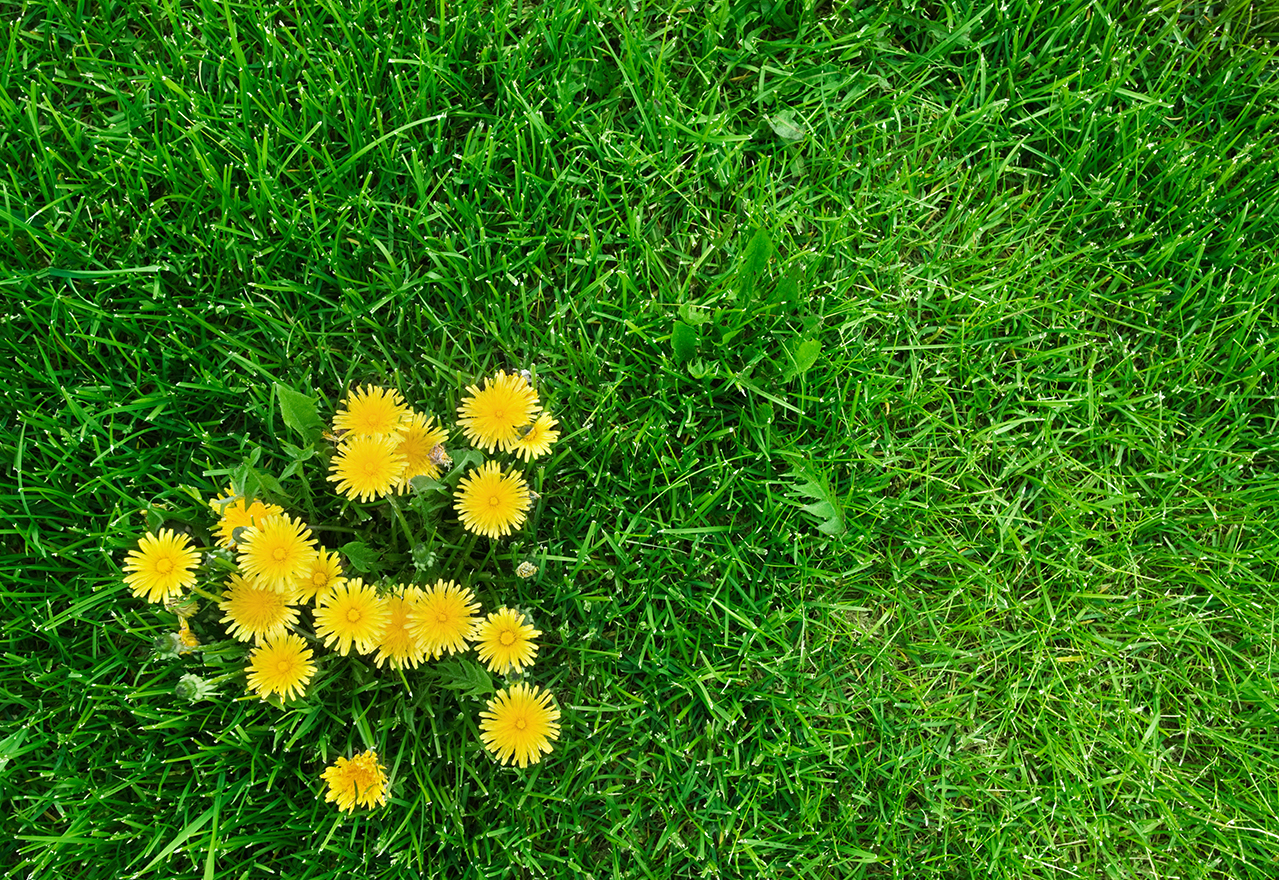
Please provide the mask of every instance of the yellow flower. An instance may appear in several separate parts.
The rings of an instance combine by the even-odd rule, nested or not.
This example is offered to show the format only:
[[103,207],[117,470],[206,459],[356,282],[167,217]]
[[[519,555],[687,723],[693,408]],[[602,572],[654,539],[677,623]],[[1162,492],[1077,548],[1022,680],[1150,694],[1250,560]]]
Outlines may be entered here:
[[318,546],[316,559],[296,584],[298,602],[303,602],[323,596],[329,589],[345,582],[336,552],[329,551],[322,546]]
[[476,386],[468,386],[469,395],[458,409],[460,416],[458,420],[467,439],[487,452],[492,452],[495,446],[507,452],[519,438],[519,430],[531,423],[539,407],[536,392],[522,376],[499,371],[495,379],[485,379],[485,387],[482,391]]
[[199,553],[194,549],[190,537],[165,528],[157,535],[149,532],[139,540],[138,548],[127,553],[123,568],[127,573],[123,579],[135,596],[154,603],[163,602],[195,584],[194,569],[199,561]]
[[262,585],[281,592],[292,593],[296,588],[296,583],[308,572],[316,557],[315,542],[309,528],[300,520],[293,520],[287,513],[264,517],[244,534],[238,558],[239,567],[246,576],[257,579]]
[[459,484],[455,501],[455,508],[464,527],[473,532],[493,538],[505,536],[523,523],[531,503],[528,487],[519,472],[503,474],[497,461],[489,460],[463,478]]
[[397,490],[402,493],[408,491],[411,479],[418,476],[425,476],[434,479],[440,475],[440,467],[432,457],[432,451],[448,439],[448,431],[433,425],[433,418],[413,411],[406,422],[407,427],[396,451],[405,458],[406,466],[396,485]]
[[370,750],[348,759],[339,756],[335,763],[324,771],[322,778],[329,784],[325,802],[337,802],[339,809],[353,813],[356,804],[369,808],[385,804],[387,799],[386,786],[388,782],[384,766],[380,765],[376,751]]
[[332,647],[336,642],[338,653],[347,656],[353,644],[359,653],[368,654],[376,648],[389,622],[390,614],[387,601],[378,597],[374,588],[364,584],[361,578],[353,578],[323,594],[314,613],[316,637],[324,637],[325,647]]
[[511,446],[511,450],[518,456],[528,462],[549,452],[552,444],[557,441],[560,435],[558,431],[551,430],[559,423],[547,413],[543,412],[533,423],[531,427]]
[[451,581],[438,580],[436,584],[424,591],[408,609],[408,625],[410,630],[421,642],[426,653],[434,660],[446,651],[450,654],[467,650],[467,641],[473,638],[476,622],[473,615],[480,608],[471,590],[457,586]]
[[215,529],[218,536],[217,545],[230,549],[236,549],[235,533],[237,529],[250,527],[266,516],[284,513],[283,508],[257,500],[246,506],[244,496],[234,496],[232,489],[228,486],[218,498],[210,502],[211,507],[219,513],[219,521]]
[[398,435],[384,434],[362,436],[343,442],[330,464],[331,472],[327,479],[338,484],[336,490],[350,498],[367,501],[390,493],[405,471],[406,458],[397,451],[399,443]]
[[380,640],[374,662],[380,669],[384,661],[388,661],[393,668],[402,669],[406,667],[416,668],[425,658],[427,652],[424,643],[414,634],[409,625],[409,610],[424,595],[421,589],[411,586],[401,587],[401,592],[387,597],[389,620],[385,631]]
[[286,699],[304,695],[306,685],[315,674],[315,665],[311,662],[312,652],[300,636],[288,633],[280,637],[269,639],[262,645],[254,649],[250,656],[247,680],[248,687],[264,699],[271,694],[277,694]]
[[335,415],[333,425],[338,432],[346,432],[351,438],[396,433],[401,430],[403,420],[408,416],[409,410],[398,391],[367,385],[362,392],[358,387],[352,390],[344,403],[345,408]]
[[296,600],[296,594],[280,592],[245,579],[240,574],[232,574],[226,585],[227,589],[218,606],[227,613],[220,621],[229,624],[228,631],[231,636],[242,641],[252,641],[258,645],[269,639],[276,639],[285,635],[290,627],[298,622],[298,613],[291,603]]
[[192,631],[186,618],[179,618],[179,628],[176,639],[177,645],[178,654],[189,653],[200,647],[200,642],[198,636]]
[[486,621],[479,625],[476,632],[479,659],[485,662],[490,671],[505,674],[509,672],[519,673],[533,664],[539,647],[530,640],[542,634],[530,624],[524,623],[524,616],[519,612],[505,607],[497,612],[489,614]]
[[495,698],[487,703],[487,711],[481,712],[481,739],[486,747],[504,765],[512,759],[522,768],[540,761],[542,752],[551,752],[550,741],[558,740],[560,711],[551,704],[551,693],[519,682],[507,690],[499,691]]

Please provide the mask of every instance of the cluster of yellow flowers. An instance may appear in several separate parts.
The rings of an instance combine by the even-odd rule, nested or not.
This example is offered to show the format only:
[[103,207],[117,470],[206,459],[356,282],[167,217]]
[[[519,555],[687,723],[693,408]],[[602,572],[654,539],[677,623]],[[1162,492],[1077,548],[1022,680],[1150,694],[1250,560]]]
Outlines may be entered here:
[[[400,584],[378,586],[344,575],[337,553],[317,544],[308,526],[276,505],[239,497],[229,487],[210,504],[219,514],[216,544],[235,554],[236,569],[226,580],[219,604],[230,637],[253,644],[246,672],[247,687],[261,697],[301,698],[316,672],[313,649],[297,631],[301,609],[311,602],[315,639],[344,656],[354,651],[372,655],[377,667],[415,668],[424,661],[467,651],[474,641],[480,661],[493,673],[519,675],[534,663],[539,633],[520,611],[505,607],[482,618],[473,591],[443,578],[428,586]],[[331,437],[339,442],[328,477],[346,497],[368,500],[407,490],[415,476],[436,477],[453,462],[443,445],[450,435],[430,418],[407,408],[398,392],[370,386],[352,391],[335,417]],[[523,376],[500,373],[481,390],[472,386],[459,411],[463,433],[479,448],[516,453],[527,461],[546,453],[558,437],[555,420],[541,411],[535,391]],[[180,615],[180,652],[199,644],[186,621],[196,606],[181,595],[195,586],[200,555],[187,535],[164,529],[144,536],[125,559],[125,581],[137,597],[167,604]],[[558,736],[560,714],[547,692],[520,682],[498,692],[481,714],[481,740],[501,763],[536,764]],[[491,459],[461,480],[454,500],[459,519],[467,529],[496,539],[521,526],[532,501],[528,488],[518,471],[505,472]],[[385,802],[386,777],[374,751],[342,759],[325,771],[330,799],[346,810]]]

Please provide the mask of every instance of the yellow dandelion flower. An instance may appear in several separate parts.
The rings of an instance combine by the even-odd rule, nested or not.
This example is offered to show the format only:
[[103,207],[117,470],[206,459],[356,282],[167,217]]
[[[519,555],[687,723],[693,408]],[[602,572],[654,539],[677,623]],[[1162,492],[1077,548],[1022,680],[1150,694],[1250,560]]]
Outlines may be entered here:
[[218,536],[217,545],[230,549],[236,549],[235,534],[237,529],[252,527],[259,520],[267,516],[284,513],[282,507],[256,500],[246,505],[245,497],[234,495],[231,488],[227,487],[219,497],[210,502],[210,506],[219,513],[219,521],[215,529]]
[[278,514],[263,518],[243,535],[238,560],[241,571],[249,578],[258,580],[262,585],[281,592],[292,593],[296,588],[296,583],[308,572],[316,557],[315,541],[304,521],[292,519],[288,514]]
[[542,633],[531,625],[524,622],[524,616],[516,610],[503,608],[496,612],[490,613],[485,621],[478,626],[475,638],[478,643],[478,658],[485,663],[489,670],[500,674],[519,673],[533,664],[539,647],[531,640]]
[[408,625],[410,630],[423,644],[425,652],[433,659],[440,657],[446,650],[449,654],[466,651],[468,640],[473,639],[476,622],[474,615],[480,607],[470,589],[459,587],[451,581],[438,580],[435,585],[424,591],[408,609]]
[[515,442],[511,446],[511,450],[518,456],[528,462],[549,452],[552,444],[558,440],[560,433],[552,429],[559,423],[547,413],[542,412],[527,431]]
[[398,433],[409,413],[409,409],[398,391],[368,385],[362,390],[357,387],[350,392],[344,403],[344,408],[334,416],[333,426],[338,433],[345,432],[345,436],[350,438]]
[[296,586],[298,602],[304,602],[321,597],[331,588],[345,582],[337,553],[318,545],[316,559],[297,582]]
[[177,595],[184,589],[192,587],[196,580],[193,572],[199,561],[199,553],[194,548],[190,537],[170,529],[162,529],[158,535],[149,532],[139,540],[138,548],[127,553],[123,568],[127,573],[123,579],[136,597],[155,603],[162,602]]
[[313,653],[299,635],[288,633],[283,636],[269,639],[262,645],[254,649],[250,655],[247,680],[247,686],[265,700],[270,694],[277,694],[286,699],[303,696],[306,686],[314,675],[316,668],[311,659]]
[[552,749],[550,742],[558,739],[560,711],[551,704],[551,693],[523,683],[519,683],[506,690],[500,691],[487,705],[487,711],[481,712],[481,739],[486,747],[504,765],[511,760],[522,768],[540,761],[542,753],[549,753]]
[[176,640],[178,653],[181,654],[192,652],[199,648],[201,644],[197,635],[192,631],[186,618],[179,618],[179,628]]
[[499,371],[495,378],[485,380],[485,387],[482,391],[476,386],[468,386],[469,397],[465,398],[458,410],[460,417],[458,421],[467,440],[490,453],[496,446],[507,452],[519,438],[519,430],[531,423],[539,408],[536,392],[522,376]]
[[353,644],[359,653],[368,654],[376,648],[389,622],[390,612],[386,599],[379,597],[373,587],[365,584],[361,578],[353,578],[330,590],[319,599],[320,604],[314,611],[316,637],[323,637],[326,648],[336,644],[338,653],[344,656],[348,655]]
[[337,491],[353,499],[368,501],[390,493],[404,473],[406,458],[397,451],[399,440],[395,434],[361,436],[342,443],[330,464],[331,473],[326,479],[337,484]]
[[448,431],[433,425],[433,418],[413,411],[406,422],[407,427],[396,451],[405,458],[406,465],[396,484],[397,490],[402,493],[408,491],[411,479],[418,476],[426,476],[435,480],[440,474],[438,455],[432,456],[433,451],[448,439]]
[[455,508],[464,527],[473,532],[493,538],[505,536],[522,524],[531,505],[530,493],[527,484],[517,471],[503,474],[497,461],[489,460],[463,478],[459,484],[455,501]]
[[370,808],[386,804],[387,797],[386,787],[388,782],[384,766],[380,765],[376,751],[370,750],[348,759],[339,756],[335,763],[325,770],[322,777],[327,784],[326,802],[335,802],[342,811],[353,812],[357,803],[361,806]]
[[241,641],[251,641],[259,645],[268,639],[276,639],[286,634],[289,627],[298,622],[298,612],[292,603],[296,601],[296,592],[286,593],[263,586],[258,582],[247,580],[239,574],[232,574],[228,581],[219,608],[226,613],[221,622],[229,624],[228,631],[231,636]]
[[408,667],[415,668],[425,659],[427,652],[425,645],[409,626],[409,611],[420,599],[423,593],[418,587],[406,586],[398,593],[387,597],[389,616],[388,624],[379,642],[375,663],[380,668],[385,660],[394,668],[402,669]]

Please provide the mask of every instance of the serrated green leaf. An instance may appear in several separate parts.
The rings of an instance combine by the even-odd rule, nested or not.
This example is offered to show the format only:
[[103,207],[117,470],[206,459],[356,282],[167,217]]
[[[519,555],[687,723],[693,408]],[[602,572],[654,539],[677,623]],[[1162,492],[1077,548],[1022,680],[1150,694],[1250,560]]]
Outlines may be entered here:
[[694,327],[677,319],[674,323],[671,336],[675,363],[682,364],[687,363],[696,355],[699,344],[699,333]]
[[681,319],[688,324],[694,327],[698,327],[711,321],[712,317],[707,310],[694,305],[690,303],[684,303],[679,308],[678,312]]
[[374,571],[379,567],[379,555],[377,551],[362,542],[356,542],[345,543],[340,549],[343,555],[347,557],[353,567],[363,575]]
[[821,352],[821,343],[819,339],[800,339],[789,344],[785,348],[787,363],[783,375],[783,381],[788,381],[806,372],[814,366]]
[[274,387],[278,408],[286,425],[303,436],[309,443],[319,440],[325,427],[319,416],[315,400],[275,382]]
[[797,480],[790,493],[793,498],[809,499],[807,504],[797,500],[792,502],[802,510],[820,521],[817,525],[818,530],[824,534],[835,536],[842,534],[846,528],[842,504],[826,477],[809,462],[796,458],[793,461],[793,469],[787,476]]
[[770,238],[765,230],[758,228],[751,237],[744,251],[738,273],[738,295],[745,301],[754,297],[758,279],[765,272],[769,260],[773,253],[773,246]]
[[435,664],[434,668],[439,677],[440,686],[458,691],[466,695],[481,698],[491,696],[496,690],[489,672],[477,662],[466,658],[461,658],[443,661]]

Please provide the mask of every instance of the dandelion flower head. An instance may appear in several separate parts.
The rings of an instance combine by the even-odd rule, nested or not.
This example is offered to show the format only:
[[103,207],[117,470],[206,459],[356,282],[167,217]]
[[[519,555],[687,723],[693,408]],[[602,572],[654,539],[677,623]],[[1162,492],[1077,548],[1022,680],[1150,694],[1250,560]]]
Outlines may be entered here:
[[333,427],[352,438],[366,436],[398,434],[410,411],[397,390],[368,385],[362,390],[357,387],[350,392],[341,409],[334,417]]
[[140,539],[137,549],[128,552],[123,567],[126,572],[124,580],[135,596],[154,603],[163,602],[195,584],[194,570],[199,561],[199,553],[194,549],[190,537],[170,529],[162,529],[158,535],[149,532]]
[[425,476],[434,479],[440,475],[440,466],[432,457],[432,451],[448,439],[448,431],[433,424],[433,418],[413,411],[406,422],[407,426],[400,441],[397,452],[405,458],[405,467],[398,481],[396,488],[403,493],[410,488],[410,480],[418,476]]
[[337,553],[318,545],[316,558],[309,568],[296,583],[297,602],[305,602],[322,596],[331,588],[345,582]]
[[506,535],[523,524],[531,504],[529,489],[522,476],[516,471],[504,474],[496,461],[490,459],[460,480],[455,500],[455,508],[464,527],[471,531],[495,539]]
[[239,529],[246,529],[253,526],[266,516],[284,513],[283,509],[277,505],[255,500],[247,504],[244,497],[235,495],[228,486],[219,497],[210,503],[219,516],[219,521],[215,529],[218,536],[217,545],[230,549],[236,549],[235,533]]
[[520,683],[500,692],[487,704],[487,710],[480,713],[481,739],[485,746],[503,765],[512,760],[522,768],[539,762],[542,754],[551,752],[551,741],[558,740],[560,711],[552,705],[550,693],[524,683]]
[[307,685],[315,673],[315,665],[311,662],[312,652],[299,635],[288,633],[283,636],[269,639],[262,645],[254,649],[250,656],[247,680],[248,687],[264,699],[275,693],[285,699],[303,696]]
[[388,661],[393,668],[402,669],[407,667],[416,668],[425,658],[427,653],[425,645],[409,626],[409,612],[423,594],[422,590],[413,586],[406,586],[387,597],[389,620],[378,645],[375,663],[380,669],[384,661]]
[[322,776],[328,786],[325,802],[335,802],[342,811],[353,812],[356,805],[370,808],[386,804],[386,786],[388,781],[384,766],[380,765],[375,751],[370,750],[348,759],[339,756],[335,763],[326,769]]
[[537,394],[529,383],[522,376],[499,371],[494,379],[486,379],[483,391],[476,386],[468,386],[469,395],[458,408],[460,425],[467,440],[490,453],[496,446],[507,452],[519,438],[519,430],[531,423],[539,408]]
[[524,434],[510,446],[512,451],[527,462],[546,454],[550,451],[552,444],[558,440],[560,433],[552,429],[559,423],[547,413],[543,411]]
[[519,673],[533,664],[539,647],[531,640],[542,634],[530,624],[524,622],[524,616],[517,610],[503,608],[491,614],[477,627],[478,656],[481,661],[485,662],[490,671],[505,674],[509,672]]
[[427,655],[434,659],[439,657],[446,651],[451,654],[467,650],[468,641],[473,638],[476,624],[474,613],[480,609],[470,589],[457,586],[453,581],[438,580],[435,585],[425,590],[408,609],[408,627],[421,642]]
[[306,524],[284,513],[263,518],[245,533],[241,542],[238,563],[242,573],[269,588],[292,594],[296,584],[309,570],[317,555],[314,546],[316,542]]
[[406,458],[398,452],[399,436],[392,434],[358,436],[343,442],[330,464],[329,481],[337,483],[337,491],[353,499],[369,501],[390,493],[400,480],[406,465]]
[[229,624],[228,631],[231,636],[242,641],[250,641],[261,645],[266,639],[276,639],[286,634],[289,627],[298,622],[298,612],[292,603],[296,601],[296,594],[281,592],[246,579],[239,574],[232,574],[226,585],[226,590],[218,607],[226,613],[220,621]]
[[316,636],[324,638],[325,647],[337,646],[336,650],[343,656],[348,655],[353,644],[359,653],[368,654],[376,648],[389,622],[390,614],[387,601],[379,597],[373,587],[365,584],[361,578],[352,578],[330,590],[321,597],[314,614]]

